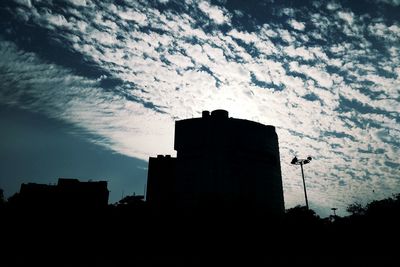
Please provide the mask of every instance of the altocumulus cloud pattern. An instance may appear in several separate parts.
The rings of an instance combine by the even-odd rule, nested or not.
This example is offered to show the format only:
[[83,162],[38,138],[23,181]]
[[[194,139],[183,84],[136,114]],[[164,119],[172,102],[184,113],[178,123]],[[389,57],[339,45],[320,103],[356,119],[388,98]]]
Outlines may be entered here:
[[11,0],[1,2],[0,53],[0,103],[42,113],[49,117],[60,119],[84,129],[98,137],[90,140],[120,153],[147,160],[148,156],[160,153],[172,153],[174,120],[200,116],[201,110],[227,109],[232,117],[247,119],[276,126],[280,144],[286,207],[304,203],[300,170],[290,164],[291,157],[313,155],[313,162],[305,167],[310,206],[316,210],[334,207],[344,208],[349,203],[384,197],[399,191],[400,104],[400,2],[396,0],[364,1],[293,1],[288,5],[283,1],[167,1],[112,1],[80,0],[61,1],[33,0]]

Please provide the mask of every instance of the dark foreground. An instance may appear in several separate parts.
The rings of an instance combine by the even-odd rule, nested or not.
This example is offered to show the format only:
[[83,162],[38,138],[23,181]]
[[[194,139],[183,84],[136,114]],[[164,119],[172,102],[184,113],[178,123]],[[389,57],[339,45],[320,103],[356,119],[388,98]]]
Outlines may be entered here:
[[1,223],[1,266],[159,266],[165,265],[182,266],[226,266],[230,265],[255,266],[309,265],[362,266],[399,266],[400,258],[398,250],[400,221],[396,215],[385,218],[365,220],[361,216],[349,218],[338,218],[334,221],[320,219],[302,210],[275,219],[247,214],[205,214],[196,216],[158,215],[151,214],[143,209],[134,209],[109,207],[105,210],[94,212],[64,212],[16,210],[2,210]]

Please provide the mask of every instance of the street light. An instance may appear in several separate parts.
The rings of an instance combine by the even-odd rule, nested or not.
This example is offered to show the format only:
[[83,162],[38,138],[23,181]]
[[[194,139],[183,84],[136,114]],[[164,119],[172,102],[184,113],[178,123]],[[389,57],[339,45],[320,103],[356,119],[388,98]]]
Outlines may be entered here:
[[331,210],[333,211],[335,218],[337,216],[336,213],[337,208],[331,208]]
[[308,200],[306,190],[306,188],[304,176],[303,165],[306,164],[310,163],[311,159],[312,160],[311,156],[309,156],[305,159],[299,159],[296,157],[293,158],[291,162],[291,164],[295,165],[299,165],[301,166],[301,170],[303,182],[305,198],[307,210],[309,209]]

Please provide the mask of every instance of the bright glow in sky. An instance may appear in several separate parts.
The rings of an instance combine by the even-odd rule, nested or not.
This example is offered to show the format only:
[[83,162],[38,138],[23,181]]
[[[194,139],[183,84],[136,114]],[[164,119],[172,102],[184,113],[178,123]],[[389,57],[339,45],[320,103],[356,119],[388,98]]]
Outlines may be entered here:
[[310,1],[308,5],[275,3],[275,1],[121,1],[119,5],[111,1],[79,0],[61,1],[16,0],[3,4],[0,35],[0,104],[15,106],[67,122],[82,128],[93,134],[90,140],[122,154],[146,160],[157,154],[173,154],[174,120],[201,116],[201,110],[227,109],[232,117],[247,119],[275,126],[279,137],[286,208],[305,203],[299,167],[289,165],[293,156],[305,157],[311,155],[314,159],[305,169],[310,205],[322,215],[329,215],[331,207],[339,207],[338,214],[344,211],[345,206],[356,201],[365,202],[400,192],[400,164],[399,160],[400,134],[400,9],[398,1]]

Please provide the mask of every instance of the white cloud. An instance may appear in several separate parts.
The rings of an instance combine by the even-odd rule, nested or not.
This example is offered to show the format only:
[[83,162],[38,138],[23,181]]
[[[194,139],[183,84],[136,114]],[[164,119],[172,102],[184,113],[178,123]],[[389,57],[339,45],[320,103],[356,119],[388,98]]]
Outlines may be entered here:
[[270,55],[277,54],[278,52],[278,50],[274,43],[271,40],[267,39],[258,39],[254,44],[254,45],[258,50],[261,56],[266,55]]
[[328,10],[336,10],[341,8],[341,5],[339,3],[335,2],[329,2],[326,7]]
[[308,76],[313,79],[317,82],[319,86],[324,87],[329,89],[332,85],[333,85],[331,76],[324,70],[319,68],[306,65],[300,65],[296,62],[291,62],[290,65],[290,69],[293,71],[301,73]]
[[390,32],[397,36],[400,36],[400,27],[397,25],[391,25],[388,29]]
[[184,48],[186,49],[186,54],[191,56],[190,57],[198,64],[203,65],[208,65],[210,61],[209,57],[206,54],[203,50],[203,49],[199,44],[193,45],[188,45],[184,44],[183,47]]
[[283,15],[283,14],[290,17],[294,17],[295,15],[295,9],[291,8],[284,8],[282,9],[281,9],[277,12],[281,15]]
[[378,23],[371,24],[367,27],[371,35],[374,35],[380,37],[378,38],[383,38],[390,41],[395,42],[399,42],[400,40],[400,29],[399,25],[395,24],[388,26],[382,22],[378,22]]
[[284,50],[287,55],[291,57],[300,57],[304,60],[310,60],[315,59],[314,55],[307,49],[303,47],[294,48],[294,46],[289,46]]
[[44,19],[51,24],[59,27],[62,26],[66,26],[68,22],[67,21],[63,15],[61,15],[57,14],[55,15],[48,13],[44,15],[45,17]]
[[295,38],[288,30],[284,29],[278,29],[278,34],[282,40],[286,41],[287,43],[292,44],[295,40]]
[[147,26],[148,24],[147,16],[146,15],[135,10],[130,9],[126,9],[128,10],[119,11],[118,14],[121,18],[127,21],[133,21],[137,23],[142,26]]
[[91,31],[89,35],[93,40],[95,42],[99,42],[103,44],[104,45],[110,45],[117,44],[118,42],[115,37],[111,34],[107,32],[101,31],[94,29],[96,30]]
[[322,15],[318,13],[314,13],[310,15],[310,21],[316,29],[314,30],[310,33],[313,38],[318,40],[325,41],[331,37],[327,35],[336,26],[335,24],[336,20],[332,20],[330,17],[322,16]]
[[352,25],[354,21],[354,14],[352,12],[348,12],[341,11],[337,12],[338,17],[346,22],[350,25]]
[[321,47],[312,47],[307,49],[316,57],[320,60],[324,61],[325,62],[329,61],[329,59],[325,52],[323,51]]
[[295,30],[302,31],[305,29],[305,24],[301,22],[299,22],[293,19],[289,20],[288,22],[291,26],[291,27],[295,29]]
[[278,36],[278,33],[277,32],[273,30],[271,26],[267,24],[264,24],[259,31],[260,33],[260,34],[264,35],[268,37],[274,38]]
[[190,58],[179,54],[175,54],[171,55],[172,54],[167,54],[166,56],[167,60],[171,62],[177,66],[179,68],[183,69],[194,66]]
[[70,2],[71,3],[76,6],[86,6],[87,4],[86,0],[69,0]]
[[225,57],[222,49],[210,46],[209,44],[204,44],[203,46],[203,50],[208,56],[210,60],[218,64],[221,64],[226,62],[226,58]]
[[228,31],[228,35],[232,36],[234,38],[239,39],[243,41],[248,44],[253,43],[259,40],[259,39],[254,33],[250,33],[246,32],[238,31],[236,29],[232,29],[229,33]]
[[201,1],[198,5],[199,9],[207,15],[208,15],[210,19],[211,19],[217,24],[222,24],[229,23],[230,21],[230,19],[224,12],[220,7],[212,5],[209,2],[205,1]]

